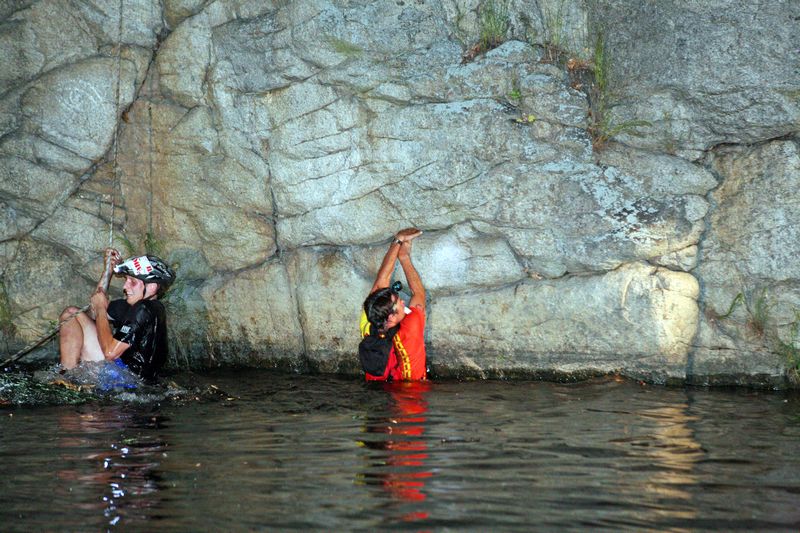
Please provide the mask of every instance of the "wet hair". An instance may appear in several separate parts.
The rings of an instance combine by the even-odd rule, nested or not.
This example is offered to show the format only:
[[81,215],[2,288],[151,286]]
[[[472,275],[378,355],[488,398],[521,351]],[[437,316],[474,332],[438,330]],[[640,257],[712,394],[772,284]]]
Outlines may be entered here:
[[384,331],[386,321],[391,314],[394,303],[392,297],[395,292],[392,287],[386,287],[375,291],[368,296],[364,302],[363,307],[368,320],[373,328],[378,331]]

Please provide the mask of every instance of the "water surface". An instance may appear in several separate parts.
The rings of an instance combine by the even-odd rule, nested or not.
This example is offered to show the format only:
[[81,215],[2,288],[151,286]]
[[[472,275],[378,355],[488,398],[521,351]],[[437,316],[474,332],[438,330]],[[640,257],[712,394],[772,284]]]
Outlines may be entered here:
[[213,400],[145,402],[119,401],[44,407],[0,407],[0,523],[3,531],[62,530],[233,531],[344,530],[517,531],[542,530],[797,530],[800,526],[800,396],[794,394],[653,387],[609,379],[575,384],[532,382],[449,382],[372,387],[354,379],[275,374],[263,371],[226,371],[193,378],[225,391]]

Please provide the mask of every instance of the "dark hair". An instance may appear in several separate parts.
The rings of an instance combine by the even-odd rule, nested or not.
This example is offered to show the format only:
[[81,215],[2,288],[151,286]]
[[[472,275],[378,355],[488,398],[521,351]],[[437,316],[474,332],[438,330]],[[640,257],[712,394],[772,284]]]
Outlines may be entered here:
[[364,302],[363,308],[372,327],[379,331],[385,330],[385,323],[392,311],[393,304],[392,295],[396,292],[390,287],[386,287],[375,291],[368,296]]
[[159,283],[158,285],[158,289],[156,294],[158,299],[162,299],[163,297],[168,291],[170,287],[168,284]]

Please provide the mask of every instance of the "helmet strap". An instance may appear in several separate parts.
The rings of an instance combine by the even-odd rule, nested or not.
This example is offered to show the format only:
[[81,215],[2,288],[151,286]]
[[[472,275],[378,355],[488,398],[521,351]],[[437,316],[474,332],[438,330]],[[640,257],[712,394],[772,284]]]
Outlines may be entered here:
[[151,299],[157,295],[158,291],[158,284],[153,284],[157,286],[156,287],[155,291],[152,295],[148,296],[147,292],[149,287],[152,283],[145,282],[144,285],[143,295],[142,299],[145,300]]

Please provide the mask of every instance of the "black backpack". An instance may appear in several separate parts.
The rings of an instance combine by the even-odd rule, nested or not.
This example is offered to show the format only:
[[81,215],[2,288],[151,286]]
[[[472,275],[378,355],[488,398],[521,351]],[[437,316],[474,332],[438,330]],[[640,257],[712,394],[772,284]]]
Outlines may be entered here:
[[399,329],[399,325],[382,334],[368,335],[363,338],[359,345],[359,357],[363,370],[367,373],[374,376],[382,376],[386,369],[393,342],[393,338]]

